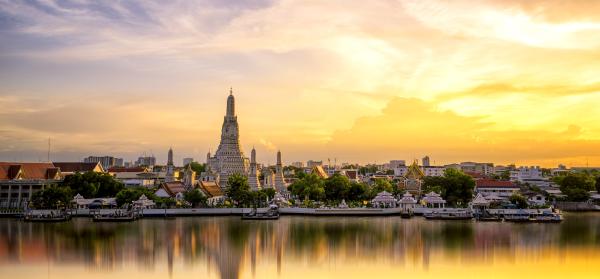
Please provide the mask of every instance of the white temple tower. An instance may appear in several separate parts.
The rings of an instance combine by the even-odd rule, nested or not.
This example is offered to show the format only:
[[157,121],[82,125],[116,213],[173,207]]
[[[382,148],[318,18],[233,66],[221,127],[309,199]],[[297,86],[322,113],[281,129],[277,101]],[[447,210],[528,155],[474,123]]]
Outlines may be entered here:
[[166,169],[165,182],[171,182],[175,181],[175,176],[174,178],[175,173],[175,169],[173,161],[173,151],[171,147],[168,152],[168,159]]
[[235,100],[231,90],[227,100],[226,116],[225,114],[222,129],[221,138],[219,146],[213,157],[208,156],[207,161],[207,170],[212,171],[208,175],[216,178],[220,187],[225,189],[229,176],[236,173],[241,175],[248,176],[250,164],[248,158],[245,157],[240,145],[239,136],[239,128],[236,115],[235,114]]
[[250,186],[251,189],[255,191],[260,189],[261,187],[259,179],[258,174],[256,159],[256,150],[253,148],[251,152],[250,167],[250,172],[248,178],[248,182]]
[[284,177],[283,172],[283,168],[281,158],[281,153],[279,150],[277,153],[277,161],[275,175],[275,180],[274,182],[275,188],[278,192],[283,193],[287,192],[287,188]]

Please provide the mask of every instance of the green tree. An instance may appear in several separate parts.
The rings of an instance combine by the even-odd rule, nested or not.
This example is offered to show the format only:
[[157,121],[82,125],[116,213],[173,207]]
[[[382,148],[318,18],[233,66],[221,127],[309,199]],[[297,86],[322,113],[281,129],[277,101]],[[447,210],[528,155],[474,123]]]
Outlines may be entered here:
[[207,202],[207,198],[200,190],[196,189],[191,190],[184,193],[184,199],[192,205],[192,207],[195,207],[199,205],[206,206]]
[[318,201],[323,199],[325,196],[325,191],[324,187],[325,185],[324,180],[315,174],[308,174],[302,178],[297,180],[289,186],[288,185],[288,190],[294,195],[300,197],[304,197],[305,200],[314,200]]
[[118,207],[126,204],[128,205],[132,203],[132,201],[138,200],[142,195],[146,195],[147,198],[152,200],[156,202],[161,200],[155,195],[153,191],[144,187],[137,187],[133,188],[127,188],[123,189],[116,194],[116,200]]
[[351,201],[361,201],[369,199],[369,196],[368,187],[366,184],[357,182],[352,182],[348,191],[348,200]]
[[390,182],[386,179],[375,179],[374,183],[371,188],[370,193],[371,193],[370,197],[374,197],[379,193],[383,191],[388,191],[386,192],[392,193],[394,192],[394,188]]
[[330,177],[325,180],[325,188],[324,186],[326,200],[331,201],[339,201],[343,199],[348,199],[348,193],[350,189],[350,182],[348,178],[338,173],[336,173]]
[[53,185],[43,190],[34,193],[31,198],[32,206],[37,209],[47,209],[64,208],[68,207],[73,197],[72,192],[70,188]]
[[206,168],[206,164],[196,162],[192,162],[189,164],[184,166],[185,169],[187,169],[188,165],[191,165],[191,169],[196,172],[197,175],[199,175],[203,172],[204,172]]
[[558,184],[562,193],[567,195],[568,199],[572,201],[584,201],[590,198],[589,191],[594,191],[596,184],[596,179],[586,173],[569,173],[563,176],[559,176],[554,178],[554,182]]
[[475,182],[471,176],[467,175],[461,171],[451,168],[445,170],[443,177],[425,177],[423,183],[423,189],[438,190],[439,188],[440,194],[450,205],[465,205],[472,199]]
[[519,194],[514,194],[509,197],[509,201],[517,206],[517,208],[527,208],[528,206],[527,199],[523,196]]
[[600,193],[600,175],[597,175],[595,179],[595,185],[597,193]]
[[226,193],[229,198],[234,202],[234,205],[241,206],[245,205],[251,200],[249,195],[250,191],[250,187],[247,179],[245,176],[238,174],[232,174],[228,179]]
[[124,185],[120,182],[114,179],[112,175],[104,173],[99,173],[89,171],[91,172],[79,173],[80,172],[66,176],[62,183],[62,185],[70,188],[74,194],[80,193],[84,198],[107,197],[113,197],[124,188]]

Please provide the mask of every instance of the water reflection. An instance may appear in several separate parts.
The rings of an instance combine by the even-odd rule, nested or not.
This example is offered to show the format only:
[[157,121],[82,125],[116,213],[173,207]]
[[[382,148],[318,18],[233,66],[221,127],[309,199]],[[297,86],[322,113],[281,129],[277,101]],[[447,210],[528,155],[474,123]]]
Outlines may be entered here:
[[[361,270],[368,274],[418,272],[422,275],[434,275],[444,267],[467,274],[479,268],[490,268],[505,263],[515,266],[525,262],[525,272],[541,269],[545,261],[569,262],[576,257],[584,256],[585,264],[600,264],[600,214],[567,215],[563,224],[525,224],[429,221],[418,218],[407,220],[395,217],[379,218],[339,218],[283,217],[277,221],[242,221],[237,217],[210,217],[166,219],[146,219],[133,223],[94,223],[82,217],[67,223],[51,224],[27,223],[6,219],[0,220],[0,269],[16,277],[24,272],[24,267],[48,266],[48,271],[37,275],[35,269],[28,270],[29,274],[51,278],[52,270],[58,274],[74,266],[82,269],[68,272],[80,272],[79,276],[92,275],[118,277],[135,276],[139,274],[154,275],[158,278],[171,277],[233,278],[300,277],[304,273],[311,273],[315,276],[332,277],[347,272],[343,277],[354,278],[362,277]],[[593,271],[562,265],[566,272],[593,276]]]

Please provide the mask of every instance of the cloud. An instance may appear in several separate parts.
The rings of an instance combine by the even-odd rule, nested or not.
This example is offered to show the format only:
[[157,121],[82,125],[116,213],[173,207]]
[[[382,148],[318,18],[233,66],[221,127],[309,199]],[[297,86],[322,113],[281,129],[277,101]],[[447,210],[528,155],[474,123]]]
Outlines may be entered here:
[[487,123],[483,118],[461,116],[446,110],[440,110],[435,104],[416,99],[396,98],[389,102],[379,115],[358,118],[350,129],[336,131],[327,146],[336,156],[346,158],[350,161],[368,157],[383,161],[393,159],[410,159],[428,155],[436,159],[438,163],[447,163],[463,160],[487,161],[505,163],[542,163],[548,165],[555,165],[561,162],[572,162],[586,158],[600,164],[600,140],[591,140],[581,139],[583,128],[575,125],[549,130],[536,129],[522,130],[515,129],[505,130],[492,129],[494,123]]

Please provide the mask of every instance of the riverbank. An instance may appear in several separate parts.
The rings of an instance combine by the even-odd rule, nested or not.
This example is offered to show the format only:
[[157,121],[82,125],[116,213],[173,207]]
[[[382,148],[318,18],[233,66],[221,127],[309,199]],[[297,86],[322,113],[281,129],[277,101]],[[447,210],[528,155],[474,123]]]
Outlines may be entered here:
[[[396,216],[400,215],[401,208],[348,208],[344,209],[338,208],[280,208],[278,212],[282,215],[326,216]],[[253,210],[252,208],[174,208],[172,209],[143,209],[139,210],[140,217],[169,217],[202,216],[240,216]],[[69,211],[70,215],[74,217],[91,217],[95,214],[101,214],[106,215],[113,214],[118,210],[123,209],[101,209],[97,210],[81,209],[74,209]],[[539,213],[541,209],[487,209],[490,214],[514,214],[519,213],[532,214]],[[453,212],[464,211],[464,208],[413,208],[414,215],[422,215],[438,211]],[[22,216],[23,211],[11,211],[0,214],[0,217],[15,218]],[[33,214],[50,214],[51,210],[34,210]],[[258,212],[266,212],[268,208],[259,208]]]

